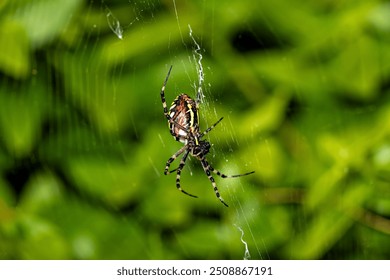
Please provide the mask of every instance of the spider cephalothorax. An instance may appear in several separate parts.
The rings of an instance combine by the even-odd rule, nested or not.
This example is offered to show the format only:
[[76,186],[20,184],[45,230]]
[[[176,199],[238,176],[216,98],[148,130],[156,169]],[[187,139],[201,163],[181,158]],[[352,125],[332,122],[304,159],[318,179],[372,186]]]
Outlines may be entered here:
[[[233,175],[226,175],[213,168],[207,161],[205,157],[210,149],[210,143],[205,140],[201,140],[201,138],[213,129],[223,118],[221,118],[214,124],[203,132],[200,132],[199,125],[199,100],[194,100],[186,94],[181,94],[173,101],[171,106],[168,110],[165,98],[165,89],[172,67],[171,66],[166,77],[160,94],[165,116],[168,120],[169,129],[173,137],[178,141],[185,145],[172,156],[168,160],[165,167],[164,174],[166,175],[172,172],[176,171],[176,187],[182,192],[190,196],[197,197],[188,193],[181,188],[180,181],[181,172],[185,164],[187,158],[189,153],[200,161],[205,172],[212,184],[215,193],[218,199],[226,206],[228,206],[224,201],[220,195],[214,179],[211,175],[212,172],[223,178],[230,178],[248,175],[254,173],[254,171],[243,174]],[[169,170],[170,165],[181,153],[183,155],[177,168],[173,170]]]
[[210,143],[205,140],[201,140],[203,141],[199,141],[198,145],[192,146],[194,147],[190,147],[189,146],[191,155],[195,157],[200,160],[209,152],[211,145],[210,147]]

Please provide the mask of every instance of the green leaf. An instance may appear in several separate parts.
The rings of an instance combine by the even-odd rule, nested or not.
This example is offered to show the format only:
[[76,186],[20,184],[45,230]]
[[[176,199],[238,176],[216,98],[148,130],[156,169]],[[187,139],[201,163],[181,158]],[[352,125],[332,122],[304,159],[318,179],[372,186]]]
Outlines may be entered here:
[[40,128],[44,119],[46,113],[47,103],[45,96],[46,92],[42,84],[38,81],[37,83],[31,83],[31,86],[26,89],[21,88],[19,92],[7,87],[0,87],[0,103],[3,107],[0,111],[0,131],[5,145],[9,152],[17,157],[21,157],[30,153],[39,137]]
[[6,19],[0,22],[0,70],[9,75],[15,78],[25,78],[28,74],[30,69],[29,46],[29,42],[26,31],[23,26],[19,23],[12,20]]
[[83,1],[75,0],[69,0],[65,1],[59,0],[35,0],[33,1],[27,1],[24,3],[19,2],[15,6],[15,11],[13,17],[23,25],[30,39],[33,48],[35,49],[44,45],[56,38],[63,30],[67,23],[76,12],[78,8],[82,5]]
[[136,198],[141,188],[141,178],[137,174],[137,170],[128,168],[130,167],[123,162],[104,158],[85,157],[76,159],[69,160],[69,171],[71,175],[77,183],[81,190],[90,195],[112,205],[119,206],[128,203],[128,201]]
[[17,222],[17,226],[20,237],[20,241],[17,245],[19,257],[23,259],[65,259],[69,258],[69,248],[64,239],[61,235],[56,225],[52,224],[45,220],[28,215],[22,214]]

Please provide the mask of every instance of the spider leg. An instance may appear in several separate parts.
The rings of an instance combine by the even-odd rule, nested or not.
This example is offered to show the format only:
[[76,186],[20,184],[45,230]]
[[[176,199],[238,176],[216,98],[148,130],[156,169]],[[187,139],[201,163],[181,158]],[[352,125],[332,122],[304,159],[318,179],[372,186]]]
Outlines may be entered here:
[[216,196],[221,202],[222,203],[227,207],[229,207],[228,206],[223,199],[220,194],[216,185],[215,181],[210,172],[210,168],[212,170],[214,170],[204,158],[203,158],[200,160],[203,168],[208,178],[211,182]]
[[186,145],[180,149],[173,155],[170,157],[166,163],[165,169],[164,171],[164,175],[167,175],[177,170],[177,168],[169,171],[170,164],[180,155],[184,152],[187,147]]
[[199,138],[203,137],[205,135],[213,129],[218,123],[222,121],[223,117],[221,117],[218,121],[208,128],[202,133],[201,133]]
[[208,165],[209,165],[209,169],[213,172],[219,176],[223,178],[235,178],[248,175],[253,174],[255,171],[248,172],[248,173],[232,175],[227,175],[222,173],[218,170],[214,169],[211,165],[210,166],[206,160],[205,160]]
[[[181,172],[184,166],[185,166],[185,162],[189,153],[189,149],[188,151],[187,149],[183,156],[177,169],[176,184],[177,189],[184,193],[185,194],[189,196],[197,198],[197,196],[191,194],[182,189],[180,183]],[[186,147],[185,145],[184,147]]]
[[165,98],[165,88],[169,78],[172,67],[172,64],[169,69],[166,77],[162,88],[160,93],[161,99],[163,106],[164,114],[169,121],[171,119],[168,113],[168,110]]

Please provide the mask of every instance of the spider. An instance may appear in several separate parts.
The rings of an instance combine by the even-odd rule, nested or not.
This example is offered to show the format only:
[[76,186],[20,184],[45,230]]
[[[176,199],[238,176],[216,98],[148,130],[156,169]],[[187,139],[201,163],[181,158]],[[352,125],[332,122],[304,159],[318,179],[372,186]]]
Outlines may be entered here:
[[[194,100],[186,94],[180,94],[173,102],[168,111],[165,96],[165,88],[172,68],[172,64],[169,69],[160,93],[165,117],[167,118],[170,131],[175,140],[185,144],[175,154],[170,157],[166,163],[164,174],[167,175],[175,171],[176,171],[176,186],[178,190],[189,196],[197,198],[197,196],[190,194],[181,188],[180,180],[181,172],[184,167],[189,154],[200,161],[204,171],[205,172],[213,187],[216,196],[224,205],[228,207],[219,192],[214,179],[211,174],[212,172],[223,178],[231,178],[244,176],[254,173],[254,171],[243,174],[233,175],[226,175],[215,169],[209,164],[205,157],[209,152],[211,146],[209,142],[205,140],[201,140],[201,138],[211,131],[218,123],[222,121],[223,117],[203,132],[200,132],[199,125],[199,99]],[[178,167],[172,170],[169,170],[171,163],[182,154],[183,154]]]

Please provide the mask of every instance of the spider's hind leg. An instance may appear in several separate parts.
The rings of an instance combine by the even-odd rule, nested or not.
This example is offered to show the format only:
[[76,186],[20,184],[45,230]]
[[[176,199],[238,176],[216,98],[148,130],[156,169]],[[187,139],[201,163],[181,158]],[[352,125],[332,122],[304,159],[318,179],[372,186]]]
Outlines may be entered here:
[[223,117],[221,117],[218,121],[208,128],[202,133],[200,134],[199,138],[203,137],[205,135],[211,131],[218,123],[222,121]]
[[169,115],[167,106],[165,98],[165,88],[167,83],[172,69],[172,64],[169,69],[166,77],[164,83],[160,92],[160,95],[163,107],[164,113],[164,114],[168,120],[170,120],[170,116]]

